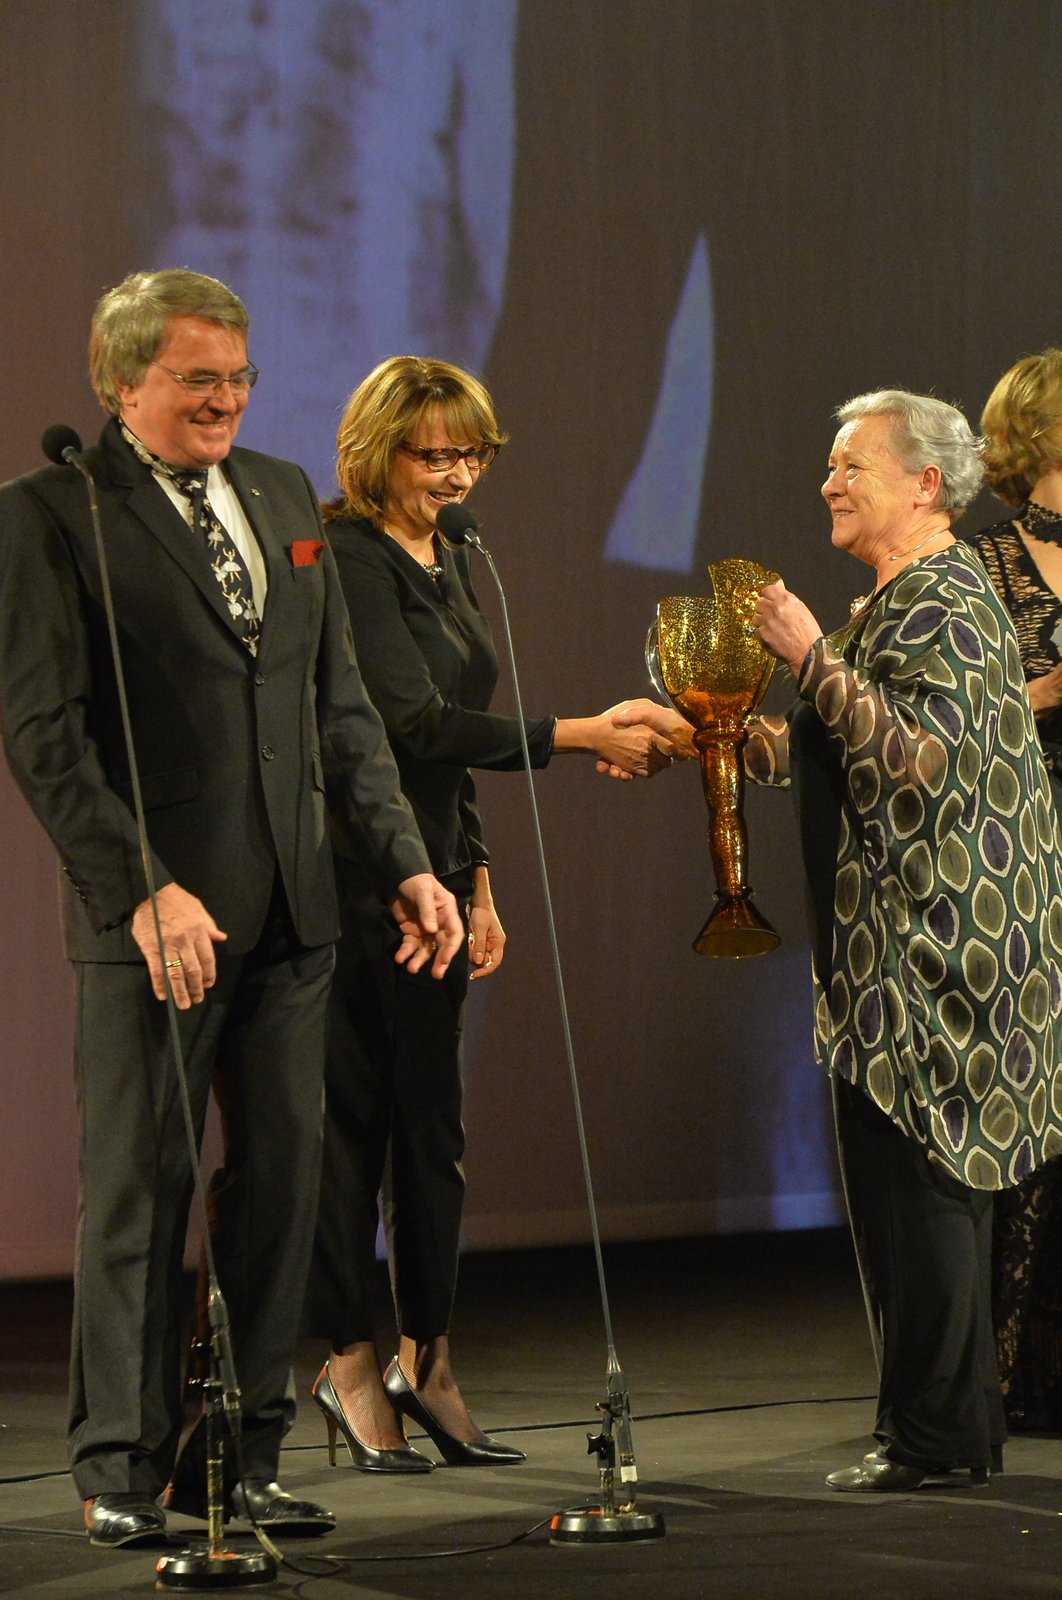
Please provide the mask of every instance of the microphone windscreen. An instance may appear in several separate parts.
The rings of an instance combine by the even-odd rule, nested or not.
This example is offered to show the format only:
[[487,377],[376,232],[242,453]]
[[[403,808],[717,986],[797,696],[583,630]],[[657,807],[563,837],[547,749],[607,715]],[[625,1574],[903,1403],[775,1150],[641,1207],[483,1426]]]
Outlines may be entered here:
[[71,447],[77,452],[81,452],[81,440],[75,430],[65,424],[55,424],[48,427],[43,434],[41,442],[42,451],[48,459],[57,464],[63,464],[63,452]]
[[476,534],[478,530],[478,522],[473,512],[462,502],[452,502],[441,507],[436,516],[436,528],[451,543],[456,545],[465,544],[468,536]]

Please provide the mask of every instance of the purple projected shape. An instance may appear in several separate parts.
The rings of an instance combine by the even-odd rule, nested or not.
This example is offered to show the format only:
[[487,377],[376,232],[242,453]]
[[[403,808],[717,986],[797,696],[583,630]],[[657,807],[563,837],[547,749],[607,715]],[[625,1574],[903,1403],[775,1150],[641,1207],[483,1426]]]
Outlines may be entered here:
[[628,483],[606,539],[604,553],[606,560],[677,572],[692,571],[711,419],[714,335],[710,272],[706,240],[702,233],[695,242],[683,288],[666,344],[663,373],[652,419],[639,464]]
[[240,441],[301,461],[322,493],[333,487],[334,438],[340,410],[355,382],[387,354],[426,353],[481,371],[500,311],[508,253],[514,144],[513,57],[515,0],[250,0],[151,0],[136,9],[146,118],[156,168],[151,208],[167,222],[150,247],[154,265],[184,264],[228,281],[248,304],[252,320],[251,352],[262,372]]

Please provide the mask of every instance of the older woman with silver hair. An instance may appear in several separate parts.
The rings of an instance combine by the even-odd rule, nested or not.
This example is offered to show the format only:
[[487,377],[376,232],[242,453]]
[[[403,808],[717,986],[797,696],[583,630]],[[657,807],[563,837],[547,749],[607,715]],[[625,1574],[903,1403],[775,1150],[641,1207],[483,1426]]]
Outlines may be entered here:
[[832,542],[874,569],[874,591],[855,602],[850,623],[829,638],[803,602],[780,582],[764,587],[752,622],[767,648],[792,668],[798,697],[788,717],[753,723],[745,764],[754,781],[793,786],[812,907],[816,1053],[832,1080],[844,1184],[880,1372],[875,1451],[825,1480],[834,1490],[877,1493],[915,1489],[929,1477],[965,1467],[979,1483],[1000,1467],[1005,1433],[988,1300],[993,1191],[1012,1186],[1062,1148],[1062,1094],[1058,1038],[1062,985],[1055,954],[1062,940],[1062,877],[1051,804],[1013,628],[978,559],[954,537],[951,521],[974,497],[982,477],[978,443],[960,412],[936,399],[888,389],[844,404],[822,491],[832,516]]

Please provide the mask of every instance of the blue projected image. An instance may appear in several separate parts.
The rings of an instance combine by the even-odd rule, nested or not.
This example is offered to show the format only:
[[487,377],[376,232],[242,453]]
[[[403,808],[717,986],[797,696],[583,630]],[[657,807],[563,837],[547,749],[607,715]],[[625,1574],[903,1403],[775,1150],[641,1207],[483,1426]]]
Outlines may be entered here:
[[153,131],[157,211],[167,222],[151,242],[152,266],[185,265],[236,285],[252,313],[251,352],[263,374],[241,440],[299,460],[323,494],[333,486],[333,441],[342,404],[363,375],[388,354],[426,353],[481,372],[502,304],[508,252],[514,148],[513,51],[517,0],[448,0],[446,7],[410,0],[235,0],[221,8],[204,0],[152,0],[137,10],[146,127]]
[[677,572],[692,571],[710,430],[713,368],[713,316],[709,261],[704,234],[697,237],[666,345],[661,382],[641,459],[628,483],[606,539],[604,556],[609,560]]
[[[334,440],[342,408],[353,387],[386,356],[411,353],[440,358],[483,374],[500,330],[495,360],[517,361],[520,382],[536,383],[535,365],[519,368],[526,352],[552,340],[572,342],[582,360],[584,326],[551,317],[550,256],[527,274],[511,272],[515,207],[535,194],[535,117],[518,127],[517,81],[542,96],[517,48],[519,0],[207,0],[143,0],[133,11],[139,64],[136,115],[148,164],[137,265],[186,266],[232,284],[251,315],[250,355],[262,372],[239,442],[299,461],[323,498],[334,493]],[[707,583],[695,570],[712,419],[716,333],[708,236],[703,222],[677,218],[670,258],[660,261],[647,366],[631,399],[635,463],[602,544],[596,532],[581,544],[594,583],[604,565],[686,575],[695,591]],[[804,1122],[792,1116],[777,1158],[778,1217],[755,1201],[755,1224],[820,1222],[828,1209],[829,1154],[810,1107]],[[572,156],[587,179],[610,146],[610,121],[585,117],[577,95],[570,111]],[[579,271],[589,282],[617,242],[604,229],[593,232]],[[465,1037],[470,1070],[485,1017],[481,1010]],[[515,183],[530,170],[527,195],[515,195]],[[519,37],[526,42],[534,27],[530,8]],[[804,1058],[785,1067],[799,1083]],[[513,404],[511,371],[501,408]],[[749,1225],[736,1211],[730,1225]]]

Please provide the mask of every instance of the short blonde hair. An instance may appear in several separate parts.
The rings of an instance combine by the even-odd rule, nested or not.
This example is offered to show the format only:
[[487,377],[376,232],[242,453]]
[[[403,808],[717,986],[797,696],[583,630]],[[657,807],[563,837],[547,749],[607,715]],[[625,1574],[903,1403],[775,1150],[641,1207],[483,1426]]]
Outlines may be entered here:
[[1021,358],[998,380],[982,412],[981,427],[986,436],[985,450],[986,482],[1005,503],[1016,508],[1027,502],[1037,482],[1048,472],[1062,465],[1062,349],[1051,347],[1040,353]]
[[195,315],[247,335],[249,318],[242,301],[218,279],[181,268],[134,272],[100,298],[93,313],[89,351],[89,369],[93,387],[104,409],[117,414],[120,408],[117,384],[138,385],[163,344],[170,318]]
[[490,394],[476,377],[449,363],[412,356],[401,356],[385,359],[359,384],[347,401],[337,435],[337,476],[341,495],[323,507],[326,522],[339,517],[364,517],[380,525],[384,517],[393,458],[398,448],[412,436],[426,413],[437,406],[453,438],[500,447],[508,438],[499,431]]

